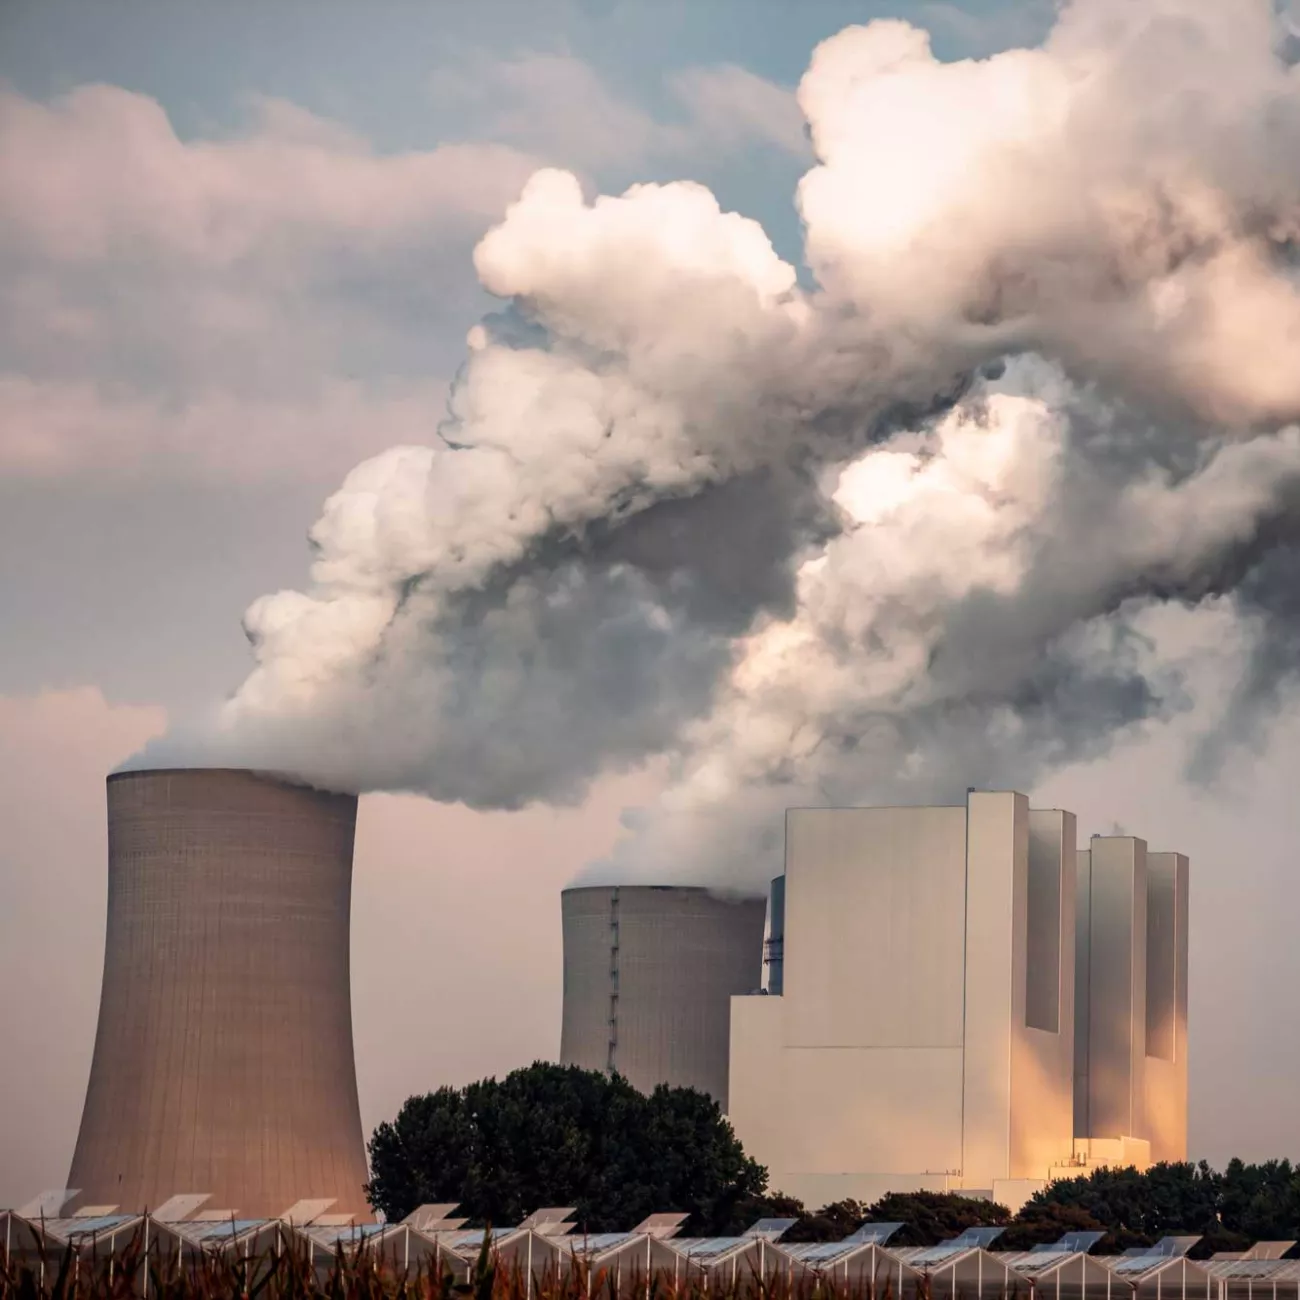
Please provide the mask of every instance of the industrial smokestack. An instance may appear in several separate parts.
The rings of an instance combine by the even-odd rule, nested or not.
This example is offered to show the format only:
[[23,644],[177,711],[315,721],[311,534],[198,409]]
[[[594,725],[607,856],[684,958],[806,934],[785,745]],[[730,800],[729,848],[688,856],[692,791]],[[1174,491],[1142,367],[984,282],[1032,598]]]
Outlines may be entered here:
[[104,976],[95,1049],[83,1117],[68,1183],[89,1201],[136,1210],[157,1206],[176,1192],[209,1192],[211,1205],[247,1216],[276,1215],[302,1198],[334,1198],[332,1211],[370,1217],[363,1189],[367,1176],[353,1057],[349,970],[350,889],[357,798],[291,786],[237,769],[127,771],[108,778],[109,886]]
[[731,996],[757,991],[761,976],[766,903],[761,899],[728,899],[699,887],[577,887],[562,892],[564,965],[561,1063],[616,1072],[645,1093],[661,1083],[697,1088],[727,1107]]

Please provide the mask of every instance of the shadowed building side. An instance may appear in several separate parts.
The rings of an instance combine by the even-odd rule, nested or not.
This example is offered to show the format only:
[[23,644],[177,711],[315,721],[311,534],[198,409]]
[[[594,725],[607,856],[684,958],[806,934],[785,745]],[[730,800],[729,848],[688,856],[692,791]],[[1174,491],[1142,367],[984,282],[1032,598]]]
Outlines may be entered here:
[[703,888],[624,886],[573,888],[562,893],[564,977],[561,1063],[620,1073],[644,1093],[661,1083],[692,1087],[709,1094],[727,1109],[731,995],[754,992],[761,982],[766,900],[722,898]]
[[367,1175],[354,1067],[349,970],[350,896],[356,798],[288,785],[244,771],[197,769],[121,773],[108,778],[109,880],[104,978],[90,1083],[68,1186],[82,1190],[82,1201],[143,1210],[179,1192],[210,1192],[209,1205],[251,1216],[278,1214],[302,1198],[336,1198],[331,1210],[370,1217],[363,1190]]

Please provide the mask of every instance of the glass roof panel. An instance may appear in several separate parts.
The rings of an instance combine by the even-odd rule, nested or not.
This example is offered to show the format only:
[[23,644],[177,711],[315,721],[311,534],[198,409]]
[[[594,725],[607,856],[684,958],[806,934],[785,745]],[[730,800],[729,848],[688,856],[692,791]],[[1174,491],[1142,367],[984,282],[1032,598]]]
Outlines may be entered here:
[[1072,1258],[1077,1252],[1058,1248],[1050,1250],[1035,1250],[1020,1258],[1010,1262],[1014,1268],[1021,1272],[1036,1272],[1048,1269],[1056,1266],[1065,1260]]
[[921,1250],[910,1258],[910,1264],[926,1266],[951,1260],[975,1248],[967,1244],[954,1242],[947,1242]]
[[135,1220],[140,1216],[129,1214],[113,1214],[94,1218],[65,1220],[60,1221],[68,1226],[59,1233],[68,1237],[100,1233],[117,1228]]
[[585,1240],[586,1247],[592,1251],[601,1251],[609,1249],[632,1239],[632,1234],[623,1232],[613,1232],[609,1233],[590,1234]]
[[222,1220],[202,1221],[177,1225],[178,1230],[188,1239],[195,1241],[217,1241],[223,1237],[228,1238],[237,1237],[261,1227],[271,1221],[256,1219],[234,1220]]
[[1001,1226],[981,1226],[966,1229],[950,1243],[945,1244],[968,1246],[976,1246],[987,1249],[1006,1229]]
[[1117,1259],[1113,1266],[1113,1271],[1119,1274],[1130,1275],[1143,1273],[1160,1266],[1169,1264],[1173,1260],[1171,1256],[1145,1254],[1136,1256],[1124,1256]]
[[1208,1268],[1215,1276],[1227,1278],[1265,1278],[1279,1272],[1292,1261],[1260,1259],[1240,1259],[1214,1262]]
[[740,1246],[749,1244],[746,1238],[727,1237],[702,1238],[676,1242],[674,1246],[690,1258],[701,1261],[718,1258]]
[[1062,1249],[1077,1253],[1088,1253],[1105,1235],[1104,1231],[1094,1231],[1071,1232],[1064,1234],[1057,1245]]
[[904,1226],[901,1222],[865,1222],[846,1239],[850,1241],[870,1243],[883,1245]]
[[770,1217],[760,1219],[748,1228],[743,1235],[748,1238],[758,1237],[775,1242],[798,1221],[793,1218],[780,1218]]
[[847,1240],[838,1242],[809,1243],[782,1247],[787,1253],[808,1261],[827,1262],[853,1253],[864,1248],[864,1243],[858,1241]]

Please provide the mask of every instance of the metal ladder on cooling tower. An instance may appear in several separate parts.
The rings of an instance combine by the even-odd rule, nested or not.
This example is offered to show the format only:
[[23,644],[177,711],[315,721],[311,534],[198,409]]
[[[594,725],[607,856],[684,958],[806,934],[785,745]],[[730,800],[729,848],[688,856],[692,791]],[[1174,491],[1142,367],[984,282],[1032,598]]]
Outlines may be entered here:
[[616,1060],[618,1040],[619,964],[619,890],[616,886],[611,892],[610,909],[610,1008],[608,1023],[608,1035],[606,1073],[612,1076],[616,1071]]

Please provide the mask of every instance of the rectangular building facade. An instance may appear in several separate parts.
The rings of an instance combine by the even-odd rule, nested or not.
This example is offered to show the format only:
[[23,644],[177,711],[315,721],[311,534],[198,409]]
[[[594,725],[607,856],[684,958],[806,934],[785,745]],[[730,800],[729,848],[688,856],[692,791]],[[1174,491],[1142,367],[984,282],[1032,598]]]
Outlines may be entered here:
[[1118,1137],[1147,1143],[1151,1162],[1186,1159],[1187,1097],[1187,937],[1188,860],[1183,854],[1150,852],[1141,838],[1096,836],[1078,855],[1077,911],[1075,1133],[1081,1150],[1097,1154]]
[[[1079,1044],[1094,1054],[1082,1071],[1089,1103],[1116,1107],[1108,1137],[1129,1137],[1134,1111],[1150,1105],[1149,1089],[1177,1093],[1180,1036],[1185,1036],[1186,977],[1178,985],[1180,935],[1185,935],[1186,858],[1158,854],[1162,886],[1154,941],[1171,976],[1162,986],[1158,1033],[1176,1052],[1154,1072],[1133,1069],[1132,1010],[1139,985],[1146,1031],[1146,897],[1136,904],[1137,873],[1145,887],[1148,854],[1102,847],[1096,882],[1076,862],[1076,818],[1066,811],[1030,809],[1023,794],[983,791],[956,807],[797,809],[788,811],[782,926],[771,947],[781,954],[779,992],[732,999],[730,1120],[747,1151],[770,1169],[773,1187],[817,1205],[849,1197],[866,1201],[892,1190],[978,1190],[1016,1204],[1077,1158]],[[1111,970],[1108,945],[1123,942],[1122,926],[1079,929],[1075,894],[1086,891],[1080,906],[1121,917],[1126,864],[1131,899],[1128,959],[1121,972]],[[1129,991],[1123,1053],[1098,1025],[1076,1036],[1076,999],[1087,1017],[1118,1000],[1119,982]],[[1094,958],[1106,965],[1106,983],[1090,1002],[1088,986]],[[1126,1102],[1117,1101],[1126,1058]]]

